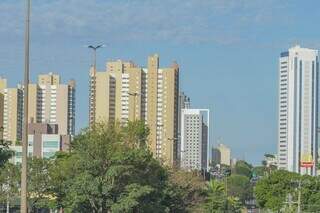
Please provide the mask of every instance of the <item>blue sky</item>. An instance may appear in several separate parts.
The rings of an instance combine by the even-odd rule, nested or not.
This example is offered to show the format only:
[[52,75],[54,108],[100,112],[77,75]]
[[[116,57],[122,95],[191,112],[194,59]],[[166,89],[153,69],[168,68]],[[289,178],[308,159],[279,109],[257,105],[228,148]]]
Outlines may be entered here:
[[[88,98],[88,70],[91,63],[91,52],[84,47],[85,44],[106,43],[107,47],[98,53],[98,69],[103,70],[107,59],[130,59],[143,66],[149,54],[159,53],[161,66],[168,66],[174,59],[181,65],[181,87],[191,98],[193,107],[210,108],[213,115],[212,142],[216,143],[217,138],[222,137],[224,143],[230,146],[235,157],[248,160],[253,163],[259,163],[266,152],[276,152],[277,135],[277,61],[280,52],[297,43],[309,48],[320,48],[320,33],[318,25],[320,2],[315,0],[305,1],[294,0],[290,1],[271,0],[112,0],[33,0],[31,60],[31,76],[34,82],[37,74],[51,71],[60,74],[65,82],[73,77],[77,82],[77,129],[87,126]],[[0,0],[0,74],[8,79],[11,87],[22,81],[23,59],[24,1]]]

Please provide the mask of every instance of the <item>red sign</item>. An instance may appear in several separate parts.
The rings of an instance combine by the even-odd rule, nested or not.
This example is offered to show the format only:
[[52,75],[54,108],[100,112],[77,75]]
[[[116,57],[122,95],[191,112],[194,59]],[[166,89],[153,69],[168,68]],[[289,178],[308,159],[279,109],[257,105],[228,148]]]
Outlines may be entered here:
[[306,162],[308,161],[302,161],[301,163],[301,167],[310,168],[314,166],[314,162],[312,161]]

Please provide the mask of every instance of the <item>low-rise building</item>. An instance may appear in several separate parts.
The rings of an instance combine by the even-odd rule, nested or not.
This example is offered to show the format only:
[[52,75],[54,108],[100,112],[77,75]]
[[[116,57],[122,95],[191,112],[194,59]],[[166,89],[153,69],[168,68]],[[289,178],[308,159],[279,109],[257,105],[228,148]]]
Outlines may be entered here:
[[[58,124],[30,123],[28,131],[29,132],[28,137],[28,157],[48,158],[53,157],[56,152],[61,151],[68,151],[71,138],[71,136],[67,135],[59,135]],[[21,163],[22,157],[22,145],[16,145],[11,147],[11,148],[15,153],[12,159],[12,163]]]

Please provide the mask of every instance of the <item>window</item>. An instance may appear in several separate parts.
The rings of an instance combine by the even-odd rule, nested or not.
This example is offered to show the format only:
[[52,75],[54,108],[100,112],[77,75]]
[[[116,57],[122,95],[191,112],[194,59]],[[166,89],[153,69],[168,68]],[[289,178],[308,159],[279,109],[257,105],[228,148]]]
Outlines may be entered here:
[[46,148],[55,148],[59,147],[59,142],[57,141],[44,141],[43,143],[43,147]]

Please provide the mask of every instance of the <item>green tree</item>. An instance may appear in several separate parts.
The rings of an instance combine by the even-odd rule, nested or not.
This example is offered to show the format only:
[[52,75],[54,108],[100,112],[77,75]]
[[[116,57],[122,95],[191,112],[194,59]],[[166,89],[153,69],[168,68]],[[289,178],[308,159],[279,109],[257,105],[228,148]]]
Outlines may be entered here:
[[207,193],[207,197],[204,208],[207,212],[216,213],[223,211],[224,211],[226,202],[225,191],[225,189],[223,183],[219,181],[214,180],[210,180],[212,181],[209,181],[206,192]]
[[6,163],[1,169],[0,167],[0,203],[6,203],[9,205],[16,202],[19,196],[20,178],[20,170],[19,166],[14,165],[10,163]]
[[241,212],[241,211],[243,207],[243,206],[239,198],[237,197],[231,196],[227,198],[227,212],[232,212],[237,213]]
[[51,190],[52,185],[51,180],[49,173],[50,167],[53,162],[53,159],[30,158],[28,160],[28,196],[29,208],[34,212],[40,208],[55,208],[55,198],[52,193]]
[[260,207],[264,209],[268,209],[274,211],[280,211],[284,206],[287,198],[289,194],[293,195],[295,199],[297,193],[296,188],[294,185],[299,179],[301,177],[297,174],[282,170],[279,170],[272,173],[268,176],[263,177],[262,179],[258,181],[255,187],[254,191],[257,202]]
[[252,165],[248,164],[248,163],[242,160],[238,161],[233,169],[232,173],[234,174],[246,176],[246,177],[251,178],[252,176],[252,169],[253,169]]
[[190,172],[181,170],[173,169],[169,169],[169,180],[165,192],[166,198],[163,200],[167,203],[166,206],[170,206],[170,210],[173,212],[198,212],[205,199],[205,191],[206,183],[203,179],[201,175],[199,177],[199,173],[194,171]]
[[12,157],[13,153],[9,148],[10,143],[6,141],[2,140],[0,140],[0,168],[4,166],[8,160]]
[[242,203],[244,203],[246,199],[248,199],[252,198],[252,194],[253,192],[252,187],[250,183],[250,179],[248,177],[240,175],[231,175],[231,176],[227,178],[227,186],[228,196],[237,197],[239,198]]
[[241,202],[240,202],[238,197],[232,196],[227,196],[226,197],[224,184],[220,181],[214,180],[212,180],[208,183],[206,193],[207,193],[206,198],[204,205],[204,210],[209,213],[233,212],[236,213],[241,212],[242,206]]
[[170,211],[170,203],[164,202],[165,193],[168,183],[168,176],[167,172],[153,156],[147,147],[147,138],[148,130],[141,121],[130,123],[125,127],[115,124],[106,125],[98,124],[91,130],[86,130],[76,137],[71,145],[71,152],[68,154],[58,154],[54,164],[50,172],[53,185],[52,192],[57,202],[56,207],[63,207],[66,212],[134,212],[166,212]]

